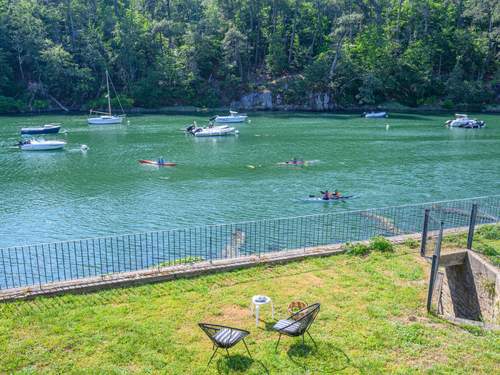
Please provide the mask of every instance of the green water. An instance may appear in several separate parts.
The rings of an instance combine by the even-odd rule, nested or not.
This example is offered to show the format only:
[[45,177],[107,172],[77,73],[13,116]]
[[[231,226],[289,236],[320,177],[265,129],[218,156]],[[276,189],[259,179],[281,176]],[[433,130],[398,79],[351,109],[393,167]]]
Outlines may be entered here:
[[[0,117],[0,247],[24,244],[166,229],[206,224],[311,214],[495,194],[500,191],[500,116],[481,115],[488,127],[480,130],[448,129],[442,126],[448,116],[395,115],[388,119],[371,120],[352,115],[308,114],[253,114],[249,124],[236,125],[240,131],[239,136],[201,139],[185,135],[179,130],[193,120],[203,123],[208,115],[153,115],[129,117],[130,124],[118,126],[88,127],[84,116]],[[34,126],[50,122],[61,122],[67,132],[51,138],[67,140],[66,151],[24,152],[10,146],[19,140],[19,129],[23,126]],[[358,196],[344,203],[327,204],[303,202],[301,198],[327,188]],[[139,164],[137,160],[161,157],[180,163],[174,168],[158,168]],[[294,157],[319,161],[306,167],[288,167],[275,164]],[[80,150],[80,144],[87,144],[91,149],[84,154]]]

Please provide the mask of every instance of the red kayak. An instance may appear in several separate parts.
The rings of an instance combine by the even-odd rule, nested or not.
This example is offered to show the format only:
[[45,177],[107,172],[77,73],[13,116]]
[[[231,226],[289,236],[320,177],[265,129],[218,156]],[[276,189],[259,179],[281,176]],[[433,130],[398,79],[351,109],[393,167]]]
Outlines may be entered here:
[[158,166],[172,167],[177,165],[177,163],[171,162],[167,162],[159,163],[158,161],[150,160],[139,160],[139,163],[144,164],[146,164]]

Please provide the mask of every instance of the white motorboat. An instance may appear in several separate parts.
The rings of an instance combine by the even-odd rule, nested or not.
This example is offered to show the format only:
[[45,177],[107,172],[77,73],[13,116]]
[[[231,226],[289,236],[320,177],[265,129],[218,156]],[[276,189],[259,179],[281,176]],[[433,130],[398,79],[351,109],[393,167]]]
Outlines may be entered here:
[[451,128],[481,128],[485,126],[485,122],[475,119],[471,119],[465,114],[455,114],[455,119],[453,120],[449,120],[444,124],[447,126]]
[[193,124],[186,128],[186,132],[195,136],[196,137],[205,137],[220,136],[235,135],[236,131],[234,127],[230,127],[226,125],[217,126],[199,127],[195,124]]
[[364,113],[364,117],[367,118],[386,118],[388,117],[388,113],[386,112],[371,112],[367,113]]
[[247,115],[238,114],[238,112],[233,111],[229,111],[231,115],[227,116],[220,116],[218,115],[211,119],[217,123],[241,123],[245,122],[248,117]]
[[[87,121],[89,125],[104,125],[121,124],[125,115],[124,111],[118,96],[116,94],[116,90],[115,92],[123,114],[119,116],[112,114],[111,105],[110,88],[109,84],[110,80],[108,71],[106,69],[106,80],[107,92],[108,108],[108,112],[101,112],[93,110],[90,111],[90,115],[95,114],[101,115],[97,117],[88,117]],[[111,83],[114,90],[114,85]]]
[[67,142],[54,140],[34,139],[30,139],[32,140],[27,140],[19,142],[19,146],[21,150],[30,151],[37,151],[54,150],[63,149]]

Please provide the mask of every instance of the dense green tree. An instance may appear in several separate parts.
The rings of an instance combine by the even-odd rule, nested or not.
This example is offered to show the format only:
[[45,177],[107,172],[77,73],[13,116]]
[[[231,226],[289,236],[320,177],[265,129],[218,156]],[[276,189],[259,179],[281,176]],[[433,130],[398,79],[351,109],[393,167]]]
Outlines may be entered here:
[[338,106],[366,105],[374,106],[389,100],[412,106],[425,104],[481,107],[500,98],[499,50],[500,34],[500,1],[496,0],[60,0],[0,0],[0,96],[5,109],[35,109],[48,107],[80,109],[104,102],[105,70],[109,71],[121,98],[130,105],[153,107],[172,105],[216,106],[228,104],[242,95],[257,89],[269,88],[280,94],[285,104],[305,104],[310,94],[329,93]]

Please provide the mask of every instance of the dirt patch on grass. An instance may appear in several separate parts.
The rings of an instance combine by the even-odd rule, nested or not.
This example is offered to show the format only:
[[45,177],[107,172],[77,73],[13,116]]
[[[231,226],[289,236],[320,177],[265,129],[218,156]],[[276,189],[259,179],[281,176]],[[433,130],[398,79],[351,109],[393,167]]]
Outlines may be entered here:
[[223,316],[225,320],[238,321],[240,322],[244,320],[244,319],[248,319],[251,315],[251,313],[250,308],[242,308],[241,306],[233,305],[229,305],[231,306],[226,306],[222,308],[222,316]]

